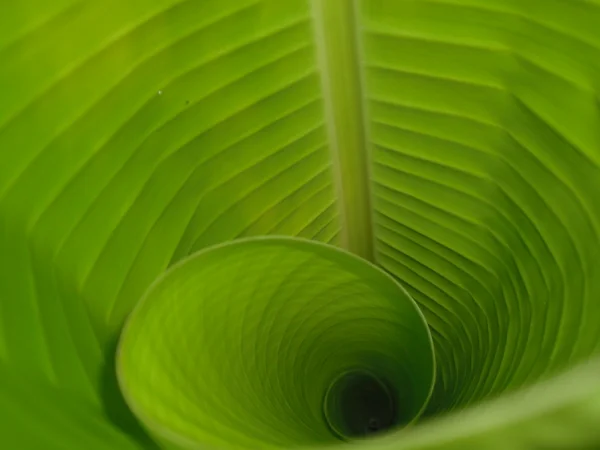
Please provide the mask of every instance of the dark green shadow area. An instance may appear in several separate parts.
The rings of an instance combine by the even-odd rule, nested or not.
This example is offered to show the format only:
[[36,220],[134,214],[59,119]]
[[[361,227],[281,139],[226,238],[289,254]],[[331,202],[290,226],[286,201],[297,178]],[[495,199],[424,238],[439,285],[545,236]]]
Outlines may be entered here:
[[146,432],[137,419],[126,404],[118,384],[116,374],[116,358],[119,336],[118,334],[108,343],[106,351],[107,361],[102,371],[100,389],[101,389],[104,411],[107,417],[115,426],[128,435],[140,444],[141,448],[151,450],[160,450],[160,448]]
[[381,379],[369,372],[361,370],[355,370],[341,375],[332,385],[328,391],[324,400],[324,410],[326,419],[333,432],[343,440],[366,437],[375,433],[380,433],[393,428],[401,423],[398,401],[398,396],[388,382]]

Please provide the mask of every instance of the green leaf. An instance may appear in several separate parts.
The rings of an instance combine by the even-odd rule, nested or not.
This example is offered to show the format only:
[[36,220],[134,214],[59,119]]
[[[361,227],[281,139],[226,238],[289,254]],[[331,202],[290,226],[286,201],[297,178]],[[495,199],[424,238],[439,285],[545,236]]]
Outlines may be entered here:
[[[600,419],[598,367],[594,362],[600,343],[600,202],[600,85],[600,1],[590,0],[25,0],[0,3],[0,447],[23,450],[158,448],[126,406],[115,377],[115,351],[123,323],[153,282],[167,269],[196,251],[219,252],[212,247],[235,239],[269,235],[293,236],[337,245],[382,268],[398,280],[422,311],[432,335],[437,369],[436,386],[422,424],[357,444],[366,448],[429,449],[586,449],[600,445],[595,425]],[[341,255],[333,270],[345,273],[355,259],[328,247],[323,253]],[[358,278],[383,277],[381,272],[364,262]],[[286,445],[307,443],[311,436],[290,433]],[[197,255],[162,278],[176,277]],[[272,444],[283,435],[283,425],[266,439]],[[413,304],[401,293],[396,307]],[[192,386],[206,388],[199,375]],[[198,298],[195,308],[212,299]],[[330,416],[343,420],[343,410]]]
[[330,409],[323,411],[323,401],[332,382],[342,374],[372,372],[380,379],[402,389],[396,396],[397,410],[389,417],[376,416],[382,409],[365,401],[359,403],[358,414],[370,410],[380,422],[410,423],[416,419],[427,403],[433,386],[434,360],[430,334],[422,315],[414,302],[393,278],[366,262],[334,248],[308,241],[277,238],[265,238],[233,242],[202,251],[176,265],[155,282],[131,315],[121,339],[118,362],[119,380],[129,403],[147,426],[161,438],[191,448],[207,443],[215,447],[280,448],[334,444],[340,441],[323,418],[323,412],[330,417],[331,427],[362,434],[368,420],[345,420],[333,397]]

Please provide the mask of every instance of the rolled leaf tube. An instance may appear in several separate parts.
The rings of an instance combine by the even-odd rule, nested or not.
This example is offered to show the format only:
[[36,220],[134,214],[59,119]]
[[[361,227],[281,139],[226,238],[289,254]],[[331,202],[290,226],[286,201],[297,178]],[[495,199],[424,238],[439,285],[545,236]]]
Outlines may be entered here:
[[411,423],[421,414],[431,394],[434,378],[434,357],[430,332],[416,304],[393,278],[367,262],[331,246],[303,240],[284,238],[258,238],[212,247],[184,260],[161,277],[151,288],[130,317],[120,343],[118,366],[120,383],[128,402],[152,434],[188,449],[202,444],[219,448],[283,448],[324,445]]

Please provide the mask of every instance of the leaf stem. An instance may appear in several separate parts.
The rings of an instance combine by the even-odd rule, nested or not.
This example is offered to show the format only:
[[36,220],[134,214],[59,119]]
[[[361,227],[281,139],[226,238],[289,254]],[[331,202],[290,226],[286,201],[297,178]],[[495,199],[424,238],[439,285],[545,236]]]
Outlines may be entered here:
[[362,73],[357,16],[357,6],[355,0],[312,0],[312,6],[318,57],[321,74],[326,115],[333,165],[340,202],[342,222],[342,247],[370,261],[374,261],[373,227],[370,186],[370,167]]

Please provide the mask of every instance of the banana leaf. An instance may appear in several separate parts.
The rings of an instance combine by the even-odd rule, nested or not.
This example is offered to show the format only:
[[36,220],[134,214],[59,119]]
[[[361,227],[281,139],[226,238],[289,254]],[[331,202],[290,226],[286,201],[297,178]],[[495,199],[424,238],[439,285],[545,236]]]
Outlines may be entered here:
[[[600,447],[600,0],[2,0],[0,10],[0,447],[10,450],[288,448],[328,448],[339,443],[368,450],[545,449],[583,450]],[[364,372],[346,379],[372,388],[370,398],[395,398],[381,418],[392,429],[364,437],[350,425],[370,418],[346,413],[367,404],[339,404],[334,381],[359,365]]]

